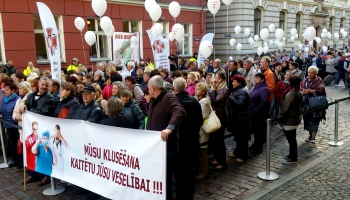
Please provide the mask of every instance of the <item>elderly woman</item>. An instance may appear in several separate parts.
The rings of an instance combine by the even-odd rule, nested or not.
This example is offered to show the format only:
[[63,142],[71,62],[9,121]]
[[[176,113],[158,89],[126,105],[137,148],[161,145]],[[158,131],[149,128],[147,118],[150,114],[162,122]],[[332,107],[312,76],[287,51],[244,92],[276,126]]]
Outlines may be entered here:
[[236,147],[233,152],[233,154],[229,154],[229,157],[236,158],[236,161],[241,163],[248,159],[248,148],[249,130],[251,123],[251,117],[249,108],[250,106],[250,97],[246,87],[246,82],[244,77],[240,75],[236,75],[232,77],[232,83],[233,87],[232,94],[228,97],[229,104],[230,126],[232,126],[231,130],[234,135],[234,139],[236,142]]
[[190,72],[187,76],[187,86],[186,91],[190,94],[188,95],[195,96],[195,87],[198,82],[198,79],[197,72]]
[[[12,118],[16,121],[17,121],[19,126],[22,126],[22,115],[19,110],[20,106],[24,105],[25,102],[29,94],[33,92],[31,88],[31,86],[29,82],[25,81],[18,84],[19,92],[20,99],[18,99],[14,108],[13,115],[12,113]],[[19,130],[20,134],[20,140],[23,144],[23,139],[22,130]]]
[[215,74],[215,78],[210,93],[209,91],[209,96],[212,103],[212,107],[220,121],[221,125],[221,128],[214,132],[210,134],[210,148],[213,148],[214,153],[214,157],[217,160],[211,163],[217,166],[212,170],[217,170],[226,169],[226,149],[224,141],[224,136],[226,125],[226,117],[225,106],[229,95],[228,90],[226,83],[226,76],[224,71],[221,70]]
[[142,91],[144,92],[147,86],[148,86],[148,82],[150,78],[150,72],[144,72],[143,75],[143,82],[139,85]]
[[113,82],[112,85],[112,98],[119,98],[120,100],[120,90],[125,87],[123,83],[119,81],[115,81],[117,82]]
[[108,101],[107,105],[108,109],[107,114],[108,118],[101,121],[100,124],[104,125],[111,126],[126,128],[134,128],[135,125],[134,120],[131,116],[123,114],[124,105],[123,105],[122,101],[118,98],[110,98]]
[[[202,112],[203,120],[207,118],[211,112],[211,111],[208,98],[207,99],[208,85],[205,83],[198,83],[195,87],[195,97],[199,102],[201,106]],[[207,149],[207,145],[199,147],[197,155],[198,161],[198,168],[199,166],[198,172],[198,176],[195,178],[198,180],[202,180],[206,178],[208,174],[208,160]],[[199,143],[203,143],[208,141],[209,137],[209,134],[205,132],[203,128],[201,126],[200,130],[199,135],[200,133]]]
[[107,113],[108,108],[107,107],[107,102],[102,96],[102,92],[100,86],[96,83],[95,83],[90,86],[94,87],[95,91],[95,100],[98,105],[103,109],[104,113]]
[[[305,78],[301,83],[300,87],[303,97],[303,110],[304,112],[308,110],[309,108],[309,97],[319,96],[324,95],[326,95],[325,85],[323,81],[320,77],[317,76],[318,72],[318,68],[314,66],[310,66],[308,69],[308,77]],[[317,111],[306,114],[303,116],[304,126],[304,130],[307,130],[309,133],[309,137],[304,141],[308,142],[315,143],[315,138],[318,130],[319,124],[323,117],[324,119],[325,117],[325,112],[326,111],[322,110],[321,111]]]
[[105,82],[105,77],[103,71],[99,70],[97,70],[94,74],[94,83],[97,83],[100,87],[102,91],[106,85]]
[[134,99],[139,105],[141,102],[144,94],[143,92],[137,83],[135,79],[135,77],[131,76],[127,76],[125,79],[125,84],[127,88],[131,91],[132,97],[131,99]]
[[298,157],[297,151],[296,130],[298,126],[301,122],[301,118],[300,114],[302,110],[302,95],[299,90],[300,90],[300,80],[301,82],[300,76],[294,75],[289,78],[290,85],[290,89],[285,92],[281,101],[280,108],[280,116],[281,118],[280,123],[282,127],[288,141],[290,147],[289,150],[289,155],[284,156],[285,160],[283,163],[287,164],[296,162]]
[[268,113],[269,107],[269,100],[270,92],[268,88],[264,74],[260,73],[258,73],[255,77],[255,86],[253,89],[250,93],[251,100],[250,103],[250,109],[252,116],[252,131],[254,135],[254,143],[251,147],[251,153],[254,154],[258,154],[262,153],[262,148],[264,140],[264,138],[266,134],[266,122],[265,124],[266,116],[267,111]]
[[126,115],[130,116],[134,119],[135,123],[134,122],[135,126],[132,128],[137,129],[144,130],[145,124],[145,117],[137,102],[132,99],[132,95],[130,91],[126,88],[123,88],[120,92],[120,96],[122,101],[124,105],[124,108],[123,113]]
[[[3,87],[3,88],[5,92],[5,96],[2,103],[1,110],[1,118],[6,121],[12,123],[16,125],[19,124],[12,117],[13,113],[16,103],[19,98],[20,97],[16,94],[17,86],[13,83],[6,83]],[[5,123],[4,122],[3,126],[5,134],[8,134],[11,153],[13,157],[12,162],[7,165],[10,167],[16,166],[21,169],[24,165],[20,163],[21,159],[19,155],[17,153],[17,143],[19,138],[19,134],[18,129],[9,125]]]
[[53,117],[68,119],[73,119],[74,113],[78,110],[80,106],[79,102],[75,99],[76,91],[74,85],[71,84],[66,82],[61,83],[60,94],[60,101],[56,104],[55,109],[53,115]]

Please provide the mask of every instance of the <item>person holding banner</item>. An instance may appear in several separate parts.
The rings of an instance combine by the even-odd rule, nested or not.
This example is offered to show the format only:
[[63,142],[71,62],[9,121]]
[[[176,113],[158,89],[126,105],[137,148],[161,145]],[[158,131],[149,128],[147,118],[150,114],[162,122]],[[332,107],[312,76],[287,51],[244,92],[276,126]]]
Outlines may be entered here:
[[120,127],[124,128],[128,128],[133,129],[135,126],[134,120],[131,116],[123,114],[123,112],[124,106],[122,101],[118,98],[109,98],[107,106],[108,106],[107,115],[109,118],[101,121],[100,124],[110,126]]
[[75,98],[76,91],[74,85],[71,84],[66,82],[63,82],[61,86],[60,93],[60,101],[56,104],[55,109],[53,113],[53,117],[68,119],[72,119],[74,115],[74,114],[79,107],[80,105],[78,101]]
[[[163,141],[167,141],[167,152],[172,152],[177,150],[177,135],[175,131],[176,128],[179,127],[183,119],[186,115],[185,111],[174,94],[164,90],[164,81],[162,76],[156,75],[151,78],[148,84],[150,96],[152,99],[149,105],[148,114],[147,130],[161,131],[161,137]],[[166,190],[167,200],[172,200],[172,192],[171,188],[172,182],[172,176],[174,172],[174,168],[176,164],[176,159],[173,157],[167,157]]]

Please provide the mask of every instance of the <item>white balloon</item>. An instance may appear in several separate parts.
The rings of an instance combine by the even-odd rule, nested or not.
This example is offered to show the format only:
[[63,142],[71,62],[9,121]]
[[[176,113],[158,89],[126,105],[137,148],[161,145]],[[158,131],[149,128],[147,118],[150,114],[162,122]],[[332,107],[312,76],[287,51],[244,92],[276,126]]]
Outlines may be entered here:
[[321,33],[321,38],[325,38],[326,35],[323,33]]
[[241,51],[242,49],[242,44],[240,43],[238,43],[236,47],[238,51]]
[[174,37],[179,43],[182,39],[184,34],[184,29],[183,25],[182,25],[178,23],[176,23],[172,28],[172,32],[174,36]]
[[108,38],[112,37],[115,31],[115,29],[113,25],[112,25],[109,31],[105,32],[105,33]]
[[262,40],[266,40],[268,38],[269,32],[266,28],[263,28],[260,32],[260,36]]
[[334,38],[337,39],[339,38],[339,34],[338,33],[334,33]]
[[282,42],[281,44],[280,42],[278,46],[279,48],[280,50],[283,46]]
[[327,36],[328,40],[329,39],[333,36],[332,35],[329,31],[326,36]]
[[293,37],[296,33],[297,35],[297,29],[293,28],[291,30],[291,34]]
[[199,50],[201,54],[202,55],[206,58],[207,58],[212,54],[213,50],[213,46],[211,42],[207,40],[203,40],[205,41],[202,41],[200,45]]
[[317,44],[320,44],[321,42],[321,38],[317,37],[316,40]]
[[153,22],[154,21],[158,21],[161,16],[162,12],[162,11],[159,5],[157,4],[153,4],[149,9],[149,14]]
[[233,59],[233,57],[231,56],[229,56],[229,60],[232,61]]
[[259,36],[257,35],[255,35],[254,38],[255,41],[258,41],[259,40]]
[[163,27],[160,23],[156,23],[152,26],[151,31],[154,38],[155,39],[160,35],[161,35],[163,31]]
[[175,18],[178,17],[179,13],[180,14],[181,9],[179,3],[175,1],[174,1],[170,3],[169,6],[169,11],[171,15]]
[[269,30],[270,32],[274,32],[275,30],[275,25],[274,24],[270,24],[269,26]]
[[231,41],[229,42],[232,47],[235,46],[236,42],[237,41],[233,38],[229,40]]
[[263,51],[265,53],[267,53],[269,51],[269,47],[268,46],[264,46]]
[[316,29],[313,27],[308,27],[305,31],[305,39],[309,40],[307,41],[312,41],[316,35]]
[[302,49],[303,46],[304,45],[300,44],[298,45],[299,49]]
[[276,39],[281,40],[282,39],[284,35],[284,31],[283,30],[279,28],[279,30],[278,28],[275,32],[275,35]]
[[233,1],[234,0],[222,0],[225,5],[229,6]]
[[101,17],[106,11],[107,7],[107,3],[106,0],[92,0],[91,4],[92,8],[96,15]]
[[106,32],[110,30],[112,26],[112,22],[110,18],[107,16],[103,16],[100,21],[100,25],[102,29],[102,30]]
[[307,47],[305,47],[304,51],[307,52],[309,52],[309,48]]
[[324,33],[326,35],[328,31],[326,28],[323,28],[322,33]]
[[280,42],[277,40],[275,40],[274,43],[274,45],[278,46]]
[[344,38],[346,37],[348,33],[345,31],[342,33]]
[[313,40],[311,41],[309,41],[309,45],[310,47],[313,46]]
[[340,33],[343,33],[345,31],[344,28],[341,28],[340,31]]
[[254,40],[251,36],[250,38],[249,36],[248,41],[251,45],[252,42],[254,42]]
[[250,42],[251,47],[254,48],[254,44],[255,44],[254,40]]
[[269,42],[270,45],[273,45],[274,43],[273,39],[272,41],[271,39]]
[[298,34],[295,34],[294,37],[296,40],[298,38]]
[[132,36],[130,39],[131,44],[135,44],[134,45],[138,44],[138,38],[136,36]]
[[268,43],[266,42],[265,41],[264,46],[268,46]]
[[328,49],[327,46],[323,46],[322,48],[323,52],[327,52]]
[[172,41],[175,39],[174,36],[173,32],[170,32],[168,35],[169,40]]
[[250,29],[248,28],[247,27],[244,31],[245,35],[248,36],[250,35]]
[[207,5],[208,8],[210,12],[214,15],[219,11],[221,3],[220,0],[208,0]]
[[290,39],[292,41],[296,40],[295,39],[294,36],[291,36]]
[[263,52],[263,48],[261,47],[260,46],[257,50],[257,54],[260,56]]
[[148,13],[150,8],[153,4],[156,4],[156,1],[154,0],[146,0],[145,3],[145,8]]
[[96,38],[95,33],[91,31],[87,31],[84,36],[86,43],[87,43],[91,46],[92,45],[96,42]]
[[281,39],[284,41],[287,39],[284,37]]
[[80,17],[76,17],[74,21],[74,24],[77,29],[81,32],[84,28],[85,27],[85,23],[84,19]]
[[234,30],[236,34],[239,34],[241,31],[241,27],[239,26],[235,26],[235,29]]

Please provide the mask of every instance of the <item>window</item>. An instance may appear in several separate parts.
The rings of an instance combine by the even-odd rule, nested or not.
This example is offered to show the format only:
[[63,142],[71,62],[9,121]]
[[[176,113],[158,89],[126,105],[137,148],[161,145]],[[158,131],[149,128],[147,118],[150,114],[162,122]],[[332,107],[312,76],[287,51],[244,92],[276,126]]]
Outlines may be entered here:
[[137,21],[123,21],[123,32],[138,32],[139,30],[139,22]]
[[334,17],[331,17],[329,21],[329,31],[332,35],[333,33],[333,29]]
[[300,34],[301,26],[301,15],[302,14],[298,13],[296,15],[296,24],[297,34],[299,35]]
[[111,43],[110,38],[109,40],[100,26],[99,21],[99,19],[88,19],[87,21],[88,29],[89,31],[93,31],[96,35],[96,41],[90,48],[90,61],[106,60],[110,59],[111,52],[110,49]]
[[192,56],[192,54],[191,49],[192,49],[191,45],[192,37],[190,33],[192,32],[192,25],[190,24],[183,24],[184,30],[184,36],[180,43],[178,49],[179,47],[179,55],[182,56]]
[[[40,63],[45,63],[49,62],[49,53],[47,50],[47,41],[45,38],[44,34],[43,29],[39,15],[34,15],[33,19],[34,21],[34,31],[35,35],[36,51],[37,61],[40,65]],[[61,61],[65,62],[65,57],[64,44],[63,40],[64,40],[62,28],[63,27],[62,22],[62,17],[58,16],[54,16],[55,21],[56,23],[60,45],[60,51]]]
[[254,35],[260,35],[261,18],[261,11],[259,9],[255,9],[254,12]]
[[283,30],[285,30],[285,14],[282,10],[280,13],[279,22],[279,28]]
[[[341,18],[340,25],[340,31],[343,27],[344,29],[345,22],[345,18]],[[339,32],[339,37],[342,38],[343,34]]]

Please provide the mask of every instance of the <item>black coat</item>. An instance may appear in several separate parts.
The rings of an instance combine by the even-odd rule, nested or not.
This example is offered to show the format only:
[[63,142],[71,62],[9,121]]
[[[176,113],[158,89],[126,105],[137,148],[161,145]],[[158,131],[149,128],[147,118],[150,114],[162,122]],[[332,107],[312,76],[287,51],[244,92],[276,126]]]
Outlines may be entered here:
[[241,130],[247,128],[249,128],[251,124],[250,103],[250,97],[248,92],[244,89],[246,85],[241,85],[238,87],[233,89],[232,93],[229,97],[228,101],[230,106],[229,112],[230,120],[229,126],[229,130],[233,131],[234,130]]
[[69,110],[68,115],[66,118],[67,119],[73,119],[75,112],[79,109],[80,105],[78,101],[72,96],[68,96],[68,97],[64,99],[61,101],[57,102],[55,109],[53,113],[53,117],[58,117],[60,113],[63,108],[67,108]]
[[130,128],[130,129],[134,128],[134,122],[133,124],[134,119],[130,116],[126,115],[122,115],[122,116],[115,118],[111,118],[105,119],[100,122],[100,124],[110,126],[126,128]]
[[37,101],[36,106],[34,103],[34,99],[38,92],[39,91],[36,91],[28,95],[27,99],[25,102],[25,104],[27,108],[27,110],[41,115],[48,116],[52,116],[54,109],[55,105],[53,96],[48,92],[40,96],[40,97]]
[[199,103],[195,98],[191,96],[186,92],[182,92],[175,95],[186,112],[187,116],[183,118],[183,120],[179,127],[179,147],[191,147],[195,145],[198,145],[199,141],[199,134],[200,128],[203,124],[203,118],[200,104]]
[[229,94],[231,94],[233,89],[232,81],[233,82],[231,79],[234,75],[243,75],[239,72],[238,71],[237,69],[235,70],[230,73],[229,69],[226,73],[227,81],[226,80],[229,91]]
[[74,116],[73,119],[78,119],[91,122],[94,123],[100,123],[103,119],[104,117],[103,112],[100,106],[94,101],[93,101],[87,105],[84,104],[80,105],[79,109],[76,111]]

